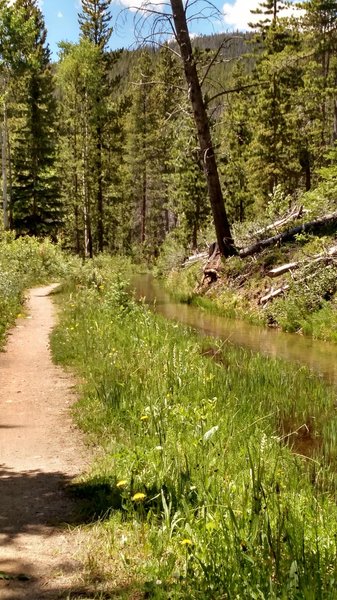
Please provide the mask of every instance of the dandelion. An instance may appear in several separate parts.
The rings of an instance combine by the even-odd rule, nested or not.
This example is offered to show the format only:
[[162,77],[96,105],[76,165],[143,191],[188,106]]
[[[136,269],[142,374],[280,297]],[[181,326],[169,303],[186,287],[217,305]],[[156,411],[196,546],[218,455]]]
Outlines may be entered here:
[[127,484],[127,480],[121,480],[115,485],[119,488],[125,487]]
[[184,539],[179,543],[182,545],[186,546],[191,545],[193,544],[192,540],[188,539]]
[[146,498],[146,494],[139,492],[138,492],[134,494],[132,498],[133,501],[142,501]]

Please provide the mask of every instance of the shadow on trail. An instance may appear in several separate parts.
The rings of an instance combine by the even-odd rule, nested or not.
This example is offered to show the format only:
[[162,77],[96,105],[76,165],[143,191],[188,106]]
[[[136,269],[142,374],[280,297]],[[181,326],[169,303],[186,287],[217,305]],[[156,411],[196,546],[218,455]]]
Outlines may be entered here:
[[43,584],[40,586],[33,582],[29,582],[26,584],[18,582],[10,582],[4,587],[0,583],[0,598],[1,596],[1,590],[5,589],[6,595],[6,600],[99,600],[142,600],[149,597],[146,593],[139,591],[139,588],[132,585],[127,584],[116,587],[113,591],[105,592],[97,592],[84,586],[65,586],[46,589]]
[[[22,574],[4,581],[0,579],[0,599],[4,596],[6,600],[123,600],[142,600],[148,596],[139,590],[139,585],[130,583],[124,583],[115,586],[114,590],[106,591],[97,591],[99,588],[99,582],[95,591],[95,585],[76,584],[72,585],[68,583],[52,585],[47,587],[46,581],[30,578],[24,574],[30,571],[30,566],[26,564],[16,564],[17,571]],[[59,567],[66,577],[73,575],[73,564],[67,564],[61,563]],[[0,577],[2,565],[0,560]]]
[[60,557],[60,562],[52,566],[53,571],[62,574],[61,581],[47,581],[36,574],[39,558],[31,559],[28,552],[18,557],[16,550],[21,544],[21,535],[40,536],[45,540],[67,529],[67,525],[76,525],[107,516],[111,510],[121,509],[120,491],[110,482],[95,480],[85,483],[74,483],[73,478],[62,472],[44,472],[39,470],[13,471],[4,465],[0,465],[0,545],[6,549],[6,556],[0,560],[0,598],[7,600],[92,600],[123,599],[138,600],[145,597],[129,582],[123,582],[114,590],[107,593],[94,591],[104,579],[98,573],[93,585],[71,582],[78,568],[81,573],[81,565],[73,558],[71,549],[66,559]]
[[61,472],[44,472],[36,470],[17,472],[0,465],[0,543],[8,545],[14,542],[16,537],[23,533],[38,534],[47,527],[53,527],[67,523],[71,523],[75,517],[76,508],[75,503],[67,493],[67,487],[70,483],[72,478]]

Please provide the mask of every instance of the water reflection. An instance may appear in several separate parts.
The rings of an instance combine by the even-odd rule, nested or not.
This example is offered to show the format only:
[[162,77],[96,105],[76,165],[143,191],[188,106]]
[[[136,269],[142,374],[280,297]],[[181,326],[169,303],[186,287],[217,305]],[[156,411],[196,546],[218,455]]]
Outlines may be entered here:
[[283,333],[275,330],[253,326],[243,321],[233,320],[223,317],[212,315],[199,308],[176,302],[151,275],[140,275],[133,278],[132,284],[137,298],[145,298],[146,302],[153,306],[156,311],[169,319],[175,320],[187,325],[201,332],[206,335],[218,337],[238,346],[296,363],[307,366],[331,382],[337,385],[337,346],[328,342],[316,341],[299,335]]

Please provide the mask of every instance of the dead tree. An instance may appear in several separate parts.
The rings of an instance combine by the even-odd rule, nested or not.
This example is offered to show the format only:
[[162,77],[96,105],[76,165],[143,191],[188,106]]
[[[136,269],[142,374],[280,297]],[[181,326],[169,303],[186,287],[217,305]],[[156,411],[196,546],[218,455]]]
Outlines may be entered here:
[[[174,53],[182,60],[187,87],[199,144],[201,160],[207,184],[208,194],[212,212],[219,252],[222,256],[227,257],[237,254],[232,235],[225,207],[211,133],[209,118],[207,112],[206,102],[203,96],[195,58],[192,47],[188,26],[189,18],[197,19],[197,14],[202,18],[206,18],[205,11],[215,12],[214,5],[206,0],[201,3],[200,11],[192,17],[187,17],[187,10],[198,3],[179,0],[171,0],[158,7],[157,3],[149,1],[142,2],[140,7],[135,6],[136,16],[134,20],[135,34],[138,40],[142,39],[144,43],[156,43],[155,39],[167,38],[173,34],[179,48],[180,53],[171,48]],[[143,34],[150,28],[148,35]]]
[[236,253],[224,203],[213,145],[208,117],[191,44],[186,15],[182,0],[171,0],[172,16],[176,38],[180,51],[183,63],[185,76],[189,92],[189,97],[193,111],[193,115],[197,131],[201,154],[203,167],[207,183],[209,199],[211,205],[219,250],[222,255],[227,257]]

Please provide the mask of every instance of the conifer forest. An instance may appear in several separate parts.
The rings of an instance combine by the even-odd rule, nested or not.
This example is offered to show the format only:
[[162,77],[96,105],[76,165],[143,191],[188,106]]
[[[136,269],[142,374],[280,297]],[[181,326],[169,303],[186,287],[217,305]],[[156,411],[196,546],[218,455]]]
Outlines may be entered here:
[[[257,11],[259,18],[252,32],[198,36],[191,41],[181,38],[181,23],[175,21],[180,2],[172,2],[170,12],[151,10],[151,4],[135,16],[135,48],[109,51],[114,28],[107,0],[83,0],[79,15],[80,37],[77,43],[59,42],[59,59],[52,63],[43,16],[36,0],[0,1],[0,59],[2,111],[2,176],[4,229],[13,229],[19,235],[48,236],[79,255],[91,257],[103,251],[155,258],[165,240],[175,238],[188,251],[202,246],[213,225],[223,254],[233,251],[231,228],[234,223],[264,220],[272,203],[288,208],[300,202],[303,195],[324,189],[325,199],[335,195],[335,144],[337,133],[337,11],[335,1],[308,0],[299,4],[292,17],[283,17],[284,0],[264,0]],[[212,11],[209,3],[197,2],[181,11],[188,24],[202,12]],[[175,31],[169,39],[166,31]]]

